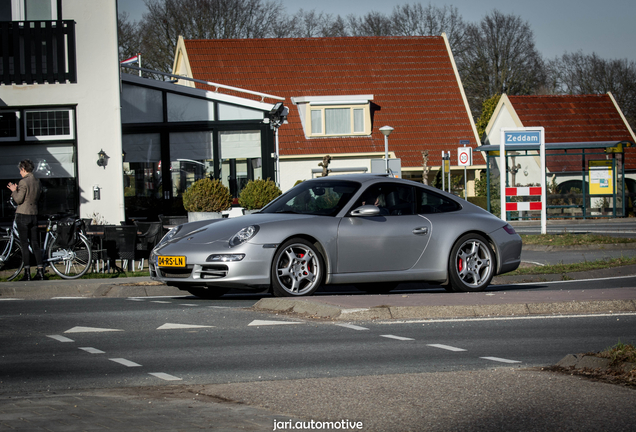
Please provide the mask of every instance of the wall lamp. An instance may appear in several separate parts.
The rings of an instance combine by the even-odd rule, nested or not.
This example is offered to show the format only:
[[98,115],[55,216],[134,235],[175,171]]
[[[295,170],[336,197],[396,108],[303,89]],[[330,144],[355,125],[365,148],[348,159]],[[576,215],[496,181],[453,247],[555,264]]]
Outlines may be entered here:
[[108,157],[106,153],[105,153],[102,148],[98,154],[97,166],[104,167],[107,165],[107,161]]

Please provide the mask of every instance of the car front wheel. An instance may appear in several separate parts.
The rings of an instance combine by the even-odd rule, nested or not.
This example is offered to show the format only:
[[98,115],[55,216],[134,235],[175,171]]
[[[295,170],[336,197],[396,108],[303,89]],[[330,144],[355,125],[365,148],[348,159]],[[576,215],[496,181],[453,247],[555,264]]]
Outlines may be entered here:
[[272,291],[274,295],[279,297],[290,296],[307,296],[313,294],[317,289],[321,285],[324,273],[324,267],[322,257],[314,245],[305,239],[297,238],[289,241],[282,245],[275,255],[272,264],[271,276],[272,282]]
[[495,256],[493,251],[486,239],[482,236],[477,234],[467,234],[459,239],[453,248],[450,257],[449,264],[450,282],[453,290],[463,292],[476,292],[483,291],[489,284],[494,276],[495,266]]

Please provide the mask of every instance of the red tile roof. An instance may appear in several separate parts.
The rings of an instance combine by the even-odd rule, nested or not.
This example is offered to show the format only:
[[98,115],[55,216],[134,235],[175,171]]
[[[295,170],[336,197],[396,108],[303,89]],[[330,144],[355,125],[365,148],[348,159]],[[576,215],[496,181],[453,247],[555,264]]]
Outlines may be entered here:
[[[584,142],[597,141],[633,141],[631,134],[608,94],[596,95],[549,95],[527,96],[508,96],[508,97],[524,127],[541,126],[545,128],[545,139],[547,143]],[[581,157],[568,158],[563,156],[559,158],[548,158],[547,162],[551,171],[560,171],[581,170]],[[626,149],[626,169],[636,169],[636,148]]]
[[[443,37],[370,37],[220,40],[184,40],[193,78],[199,79],[284,97],[286,105],[290,108],[289,123],[280,127],[279,136],[281,155],[326,154],[369,152],[384,152],[384,138],[378,129],[386,124],[395,128],[389,139],[389,149],[402,159],[402,167],[422,167],[422,150],[429,150],[429,166],[441,165],[441,150],[452,151],[452,160],[456,161],[459,140],[468,140],[473,148],[477,145],[471,124]],[[372,133],[371,137],[323,138],[305,139],[297,108],[291,101],[291,97],[359,95],[373,94]],[[474,164],[484,164],[481,154],[474,152]]]

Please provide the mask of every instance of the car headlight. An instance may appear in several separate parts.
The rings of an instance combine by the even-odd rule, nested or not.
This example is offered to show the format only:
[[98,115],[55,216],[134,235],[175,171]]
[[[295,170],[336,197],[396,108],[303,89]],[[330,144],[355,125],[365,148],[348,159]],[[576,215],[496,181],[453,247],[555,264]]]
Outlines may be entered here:
[[238,232],[230,239],[229,244],[230,247],[234,247],[246,242],[255,236],[258,232],[260,228],[258,225],[252,225],[242,229]]
[[176,236],[181,229],[183,225],[179,225],[171,229],[170,230],[160,241],[157,245],[158,246],[167,242]]

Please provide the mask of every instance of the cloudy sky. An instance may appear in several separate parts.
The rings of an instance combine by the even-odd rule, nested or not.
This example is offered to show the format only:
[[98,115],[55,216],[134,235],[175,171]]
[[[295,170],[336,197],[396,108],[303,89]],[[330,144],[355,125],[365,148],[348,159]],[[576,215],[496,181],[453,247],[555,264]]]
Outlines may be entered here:
[[[586,54],[594,52],[604,59],[625,58],[636,62],[636,1],[632,0],[502,0],[450,0],[446,1],[431,2],[437,6],[456,6],[466,22],[478,22],[486,14],[496,8],[506,14],[512,13],[529,22],[534,33],[536,46],[545,58],[550,59],[561,55],[565,52],[575,52],[581,50]],[[281,0],[286,14],[291,15],[302,9],[306,11],[312,10],[345,17],[350,14],[360,16],[373,11],[390,14],[395,5],[420,3],[414,0],[322,0],[318,2],[310,0]],[[143,0],[118,0],[119,12],[127,12],[131,20],[139,20],[146,9]],[[422,5],[429,4],[423,0]]]

